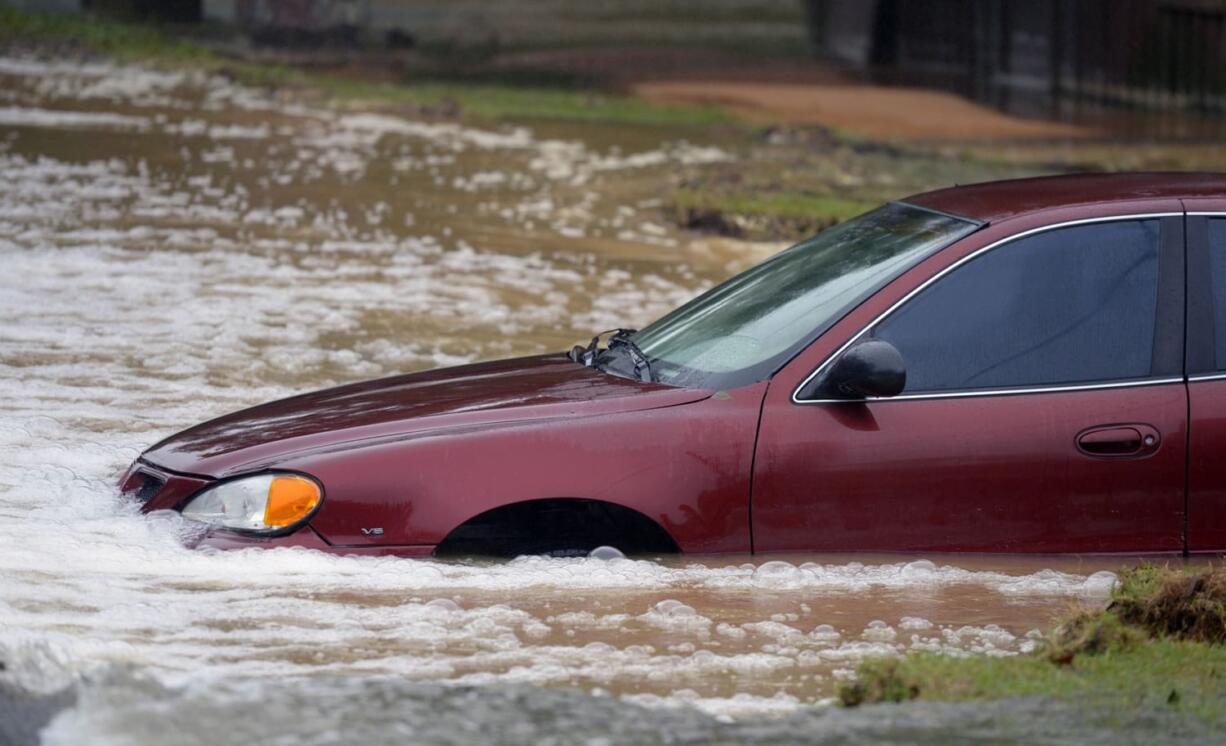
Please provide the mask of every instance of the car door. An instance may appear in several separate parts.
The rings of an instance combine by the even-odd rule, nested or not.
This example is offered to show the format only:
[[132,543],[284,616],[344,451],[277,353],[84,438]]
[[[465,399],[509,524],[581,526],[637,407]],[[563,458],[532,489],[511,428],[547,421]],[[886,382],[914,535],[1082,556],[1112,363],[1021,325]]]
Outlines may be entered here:
[[[752,516],[756,550],[1066,552],[1182,551],[1184,544],[1187,389],[1183,379],[1183,217],[1179,212],[1150,212],[1045,225],[991,240],[970,236],[942,253],[956,257],[937,269],[923,265],[897,282],[913,287],[884,310],[877,307],[840,341],[819,340],[814,346],[824,357],[802,355],[775,377],[764,403],[753,479]],[[900,350],[907,369],[907,384],[899,396],[855,402],[798,396],[805,383],[852,343],[869,338],[888,341]]]
[[1226,460],[1221,456],[1226,447],[1226,200],[1198,200],[1188,202],[1187,236],[1188,252],[1188,326],[1187,359],[1190,423],[1188,483],[1188,551],[1193,552],[1218,552],[1226,550]]

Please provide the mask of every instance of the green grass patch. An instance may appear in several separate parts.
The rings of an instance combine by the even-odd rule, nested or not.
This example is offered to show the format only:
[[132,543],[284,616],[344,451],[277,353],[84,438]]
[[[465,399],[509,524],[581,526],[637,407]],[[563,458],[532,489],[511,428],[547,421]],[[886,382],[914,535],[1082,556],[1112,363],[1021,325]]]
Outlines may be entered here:
[[1226,568],[1192,571],[1145,565],[1122,571],[1106,610],[1077,609],[1066,616],[1048,635],[1035,653],[1013,657],[961,657],[924,653],[897,659],[878,658],[863,662],[854,680],[840,689],[840,701],[849,706],[875,702],[900,702],[914,699],[952,701],[995,699],[1035,695],[1082,700],[1117,708],[1175,707],[1215,724],[1226,721]]
[[675,220],[680,226],[734,237],[767,240],[793,240],[808,236],[832,225],[863,213],[875,207],[879,203],[799,191],[776,191],[732,192],[719,189],[707,190],[683,186],[674,195],[672,203]]
[[156,27],[123,23],[101,19],[86,15],[27,12],[0,6],[0,42],[43,41],[76,45],[126,62],[145,61],[164,64],[185,65],[217,64],[220,60],[216,54],[201,45],[179,39]]
[[1006,658],[978,657],[962,658],[926,653],[899,659],[873,659],[861,665],[856,682],[843,687],[839,695],[844,704],[852,706],[869,702],[900,702],[910,700],[962,701],[1031,696],[1077,699],[1113,708],[1177,707],[1213,723],[1226,723],[1226,647],[1186,641],[1155,640],[1128,650],[1078,657],[1072,664],[1056,665],[1041,654]]
[[805,192],[779,192],[737,193],[709,192],[689,189],[678,190],[674,201],[679,208],[716,209],[729,214],[805,218],[828,222],[839,222],[856,216],[875,207],[879,203]]
[[323,72],[307,71],[281,65],[228,60],[201,44],[175,37],[168,29],[101,19],[85,15],[38,13],[0,7],[0,43],[40,42],[72,45],[123,61],[175,67],[186,66],[209,70],[224,70],[244,84],[272,87],[290,87],[319,90],[340,102],[404,105],[449,111],[461,116],[489,120],[554,120],[669,127],[702,127],[736,121],[723,107],[655,103],[628,96],[575,88],[519,84],[510,80],[502,82],[473,82],[442,80],[408,81],[402,84],[367,81]]
[[522,86],[511,83],[492,84],[429,80],[402,84],[374,83],[328,75],[318,75],[303,79],[303,83],[315,85],[342,99],[409,105],[432,108],[454,103],[463,115],[486,120],[550,120],[667,127],[702,127],[733,122],[735,118],[720,107],[659,104],[627,96],[595,91],[542,86]]

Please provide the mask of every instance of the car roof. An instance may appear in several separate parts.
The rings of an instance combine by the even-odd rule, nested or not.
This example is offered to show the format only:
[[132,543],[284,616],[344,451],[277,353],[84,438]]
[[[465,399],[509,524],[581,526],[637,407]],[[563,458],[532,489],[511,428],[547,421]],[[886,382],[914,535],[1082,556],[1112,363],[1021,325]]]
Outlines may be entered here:
[[1155,173],[1082,174],[1039,177],[981,183],[942,189],[916,195],[902,200],[908,203],[986,223],[995,222],[1020,215],[1050,209],[1149,199],[1185,199],[1211,197],[1226,197],[1226,173]]

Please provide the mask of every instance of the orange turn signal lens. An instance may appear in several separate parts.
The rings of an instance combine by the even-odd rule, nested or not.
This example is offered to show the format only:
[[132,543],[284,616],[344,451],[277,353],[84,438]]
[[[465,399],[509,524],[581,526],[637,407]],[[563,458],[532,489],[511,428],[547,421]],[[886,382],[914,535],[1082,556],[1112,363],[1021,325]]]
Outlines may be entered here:
[[269,487],[263,522],[269,527],[283,528],[295,524],[308,516],[316,508],[322,497],[318,485],[310,479],[293,475],[278,475],[272,481]]

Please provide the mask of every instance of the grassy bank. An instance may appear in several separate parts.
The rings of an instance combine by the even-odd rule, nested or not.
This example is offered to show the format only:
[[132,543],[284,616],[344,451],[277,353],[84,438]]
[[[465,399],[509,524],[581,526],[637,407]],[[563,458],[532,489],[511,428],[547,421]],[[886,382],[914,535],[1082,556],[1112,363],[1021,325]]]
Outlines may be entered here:
[[423,113],[484,120],[548,120],[667,127],[693,128],[733,122],[735,118],[721,107],[654,103],[614,93],[565,86],[519,85],[511,81],[497,83],[410,77],[407,73],[403,82],[371,82],[359,72],[347,74],[226,58],[204,44],[178,36],[170,30],[85,16],[28,12],[0,7],[0,45],[63,47],[110,57],[118,61],[168,67],[189,67],[228,74],[247,84],[322,93],[337,103],[413,107]]
[[[478,120],[493,121],[511,120],[577,122],[597,122],[602,124],[659,127],[699,128],[733,122],[733,116],[718,107],[657,104],[609,92],[555,87],[423,79],[402,84],[374,83],[336,75],[316,74],[289,79],[294,83],[317,87],[343,100],[410,106],[426,112],[451,111],[458,115]],[[261,76],[248,69],[243,75],[247,82],[260,82]]]
[[1077,609],[1067,614],[1032,654],[1006,658],[966,657],[918,654],[899,659],[875,659],[864,662],[853,681],[842,688],[839,697],[845,705],[913,700],[956,701],[999,699],[1021,696],[1041,696],[1088,701],[1115,709],[1173,707],[1213,723],[1226,723],[1226,567],[1192,570],[1147,566],[1123,571],[1106,609]]
[[150,26],[120,23],[78,15],[29,12],[0,6],[0,43],[25,45],[42,44],[65,45],[107,56],[123,62],[140,62],[173,66],[212,66],[222,64],[220,57],[202,45],[178,39]]
[[680,188],[675,194],[672,202],[674,217],[678,225],[728,236],[754,239],[797,238],[804,237],[873,208],[879,202],[844,198],[810,192],[757,190],[749,191],[727,191]]

